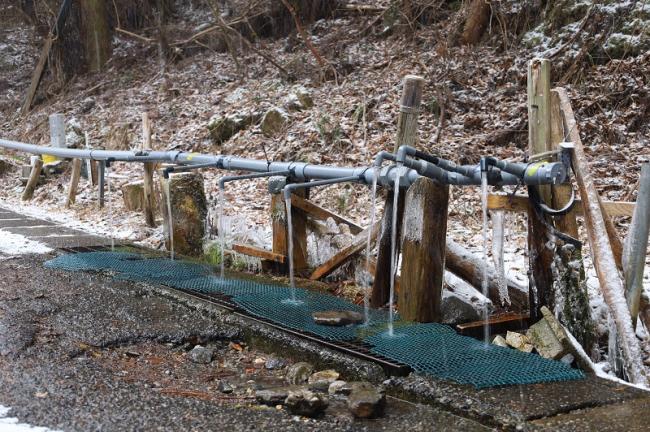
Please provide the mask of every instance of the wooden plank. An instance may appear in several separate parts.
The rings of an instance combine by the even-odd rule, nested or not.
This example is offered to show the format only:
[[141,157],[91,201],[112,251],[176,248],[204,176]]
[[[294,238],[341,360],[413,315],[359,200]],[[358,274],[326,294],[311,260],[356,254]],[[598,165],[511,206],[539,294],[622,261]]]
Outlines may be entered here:
[[[504,333],[508,331],[521,331],[527,329],[529,324],[529,314],[524,314],[509,313],[503,315],[490,317],[488,320],[490,332],[490,334]],[[482,320],[480,321],[470,322],[456,325],[456,330],[462,335],[477,337],[483,337],[485,322],[486,321]]]
[[27,201],[32,199],[34,192],[39,180],[43,165],[43,161],[39,158],[40,159],[36,159],[31,171],[30,176],[26,185],[22,196],[22,200]]
[[274,253],[274,252],[251,246],[239,244],[232,244],[232,250],[245,255],[252,256],[271,261],[284,264],[287,256]]
[[[527,211],[528,200],[528,196],[519,194],[514,196],[503,194],[488,194],[488,210],[501,210],[515,212],[523,212]],[[603,207],[607,212],[608,216],[612,217],[627,216],[631,217],[634,214],[635,202],[613,201],[603,201]],[[574,208],[577,216],[583,216],[582,200],[576,199]]]
[[105,187],[105,179],[106,161],[98,161],[98,205],[100,209],[104,207]]
[[449,186],[438,184],[429,178],[421,177],[408,189],[405,201],[405,214],[403,223],[402,264],[402,288],[398,301],[398,309],[402,318],[408,321],[423,322],[440,322],[441,316],[442,291],[444,279],[447,219],[449,195]]
[[627,306],[624,294],[624,284],[618,272],[605,224],[605,218],[602,212],[597,191],[594,185],[594,180],[588,169],[588,165],[578,128],[567,93],[563,88],[558,88],[557,92],[559,97],[565,126],[569,132],[568,137],[575,147],[572,156],[572,160],[577,182],[583,201],[583,207],[590,248],[598,277],[602,293],[616,326],[618,340],[620,345],[626,375],[632,383],[648,385],[643,365],[640,347],[633,327],[631,315]]
[[[552,307],[554,297],[553,292],[553,281],[552,264],[554,256],[554,251],[546,246],[549,240],[546,226],[535,210],[533,204],[529,201],[528,208],[528,235],[529,277],[529,311],[532,319],[537,320],[542,317],[540,307],[547,306]],[[528,96],[529,152],[530,156],[553,150],[550,145],[551,122],[550,111],[550,62],[546,59],[532,59],[528,65]],[[544,202],[551,203],[551,190],[549,186],[528,186],[537,188],[540,196]]]
[[[144,209],[145,223],[150,227],[155,227],[156,225],[155,217],[156,199],[154,191],[154,183],[153,176],[155,169],[155,163],[151,162],[145,162],[144,167],[143,178],[144,182],[143,186],[144,192]],[[147,112],[142,112],[142,127],[143,133],[142,150],[152,150],[151,139],[152,132],[151,129],[151,122]]]
[[375,224],[372,228],[368,228],[360,233],[352,244],[345,248],[344,248],[313,271],[309,278],[312,280],[318,280],[330,274],[346,262],[357,253],[365,249],[367,242],[367,230],[372,229],[371,236],[372,239],[376,238],[380,228],[381,222]]
[[349,226],[351,233],[355,235],[363,231],[363,228],[354,222],[349,220],[342,216],[332,212],[304,198],[294,195],[292,198],[292,206],[293,206],[305,212],[313,218],[319,220],[326,220],[331,217],[338,224],[342,223]]
[[[387,303],[390,295],[391,267],[391,235],[393,211],[393,191],[387,193],[383,216],[383,222],[378,245],[377,268],[374,279],[370,303],[374,307],[381,307]],[[397,135],[394,148],[394,153],[402,145],[408,145],[412,146],[416,144],[418,114],[420,108],[424,84],[424,79],[418,76],[408,75],[404,78],[398,122]],[[398,201],[396,229],[397,233],[396,238],[400,239],[401,223],[405,194],[401,194]],[[399,255],[400,244],[398,240],[395,250],[395,254]]]
[[[286,256],[288,255],[288,233],[286,227],[286,211],[284,199],[281,193],[271,195],[271,207],[272,235],[272,252],[277,255]],[[288,270],[284,264],[276,269],[285,274]]]
[[66,204],[66,208],[70,208],[72,204],[74,204],[76,200],[77,191],[81,173],[82,159],[74,159],[72,163],[72,170],[71,177]]
[[21,110],[21,115],[26,115],[30,109],[47,63],[54,38],[50,33],[46,37],[39,59],[34,70],[29,88]]

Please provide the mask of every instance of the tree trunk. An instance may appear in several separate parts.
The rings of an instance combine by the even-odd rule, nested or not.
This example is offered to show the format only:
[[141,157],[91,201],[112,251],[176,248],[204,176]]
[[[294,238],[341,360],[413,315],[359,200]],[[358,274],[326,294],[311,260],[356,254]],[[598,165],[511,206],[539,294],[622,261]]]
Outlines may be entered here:
[[108,10],[107,8],[109,3],[101,0],[80,0],[81,22],[81,35],[84,48],[86,63],[88,70],[92,72],[100,72],[112,54],[112,31],[110,27]]
[[463,44],[473,45],[479,42],[488,25],[490,16],[490,5],[488,1],[484,0],[474,0],[469,7],[462,35]]

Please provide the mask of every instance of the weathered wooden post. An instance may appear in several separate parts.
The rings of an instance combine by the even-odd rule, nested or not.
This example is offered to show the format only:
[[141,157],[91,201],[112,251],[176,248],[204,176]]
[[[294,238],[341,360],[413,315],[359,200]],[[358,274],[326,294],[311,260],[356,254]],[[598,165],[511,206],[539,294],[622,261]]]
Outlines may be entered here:
[[[273,239],[272,240],[272,249],[273,253],[287,257],[283,263],[276,263],[278,270],[283,273],[288,273],[288,243],[289,233],[287,227],[287,217],[285,201],[283,195],[282,190],[286,184],[286,178],[282,177],[271,177],[269,181],[269,191],[271,194],[271,212]],[[308,263],[306,220],[306,215],[298,208],[292,205],[293,257],[294,270],[298,274],[308,268]],[[293,194],[304,198],[306,195],[306,189],[298,189]]]
[[72,165],[72,171],[71,176],[66,203],[66,207],[69,208],[75,203],[78,186],[81,173],[82,159],[74,159]]
[[641,294],[643,287],[642,281],[645,264],[645,259],[648,243],[648,238],[650,231],[650,164],[647,163],[642,166],[641,171],[636,205],[629,232],[625,242],[625,246],[623,256],[623,264],[625,280],[626,297],[634,325],[636,326],[637,317],[639,313]]
[[[379,239],[377,263],[370,302],[373,307],[382,307],[388,302],[390,289],[391,271],[391,232],[393,209],[393,193],[389,192],[386,199],[384,210],[382,227]],[[394,148],[394,153],[402,145],[415,145],[417,133],[417,122],[424,83],[424,78],[408,74],[404,79],[400,107],[397,136]],[[404,202],[404,193],[399,196],[397,215],[397,238],[400,239],[401,225]],[[399,255],[399,242],[396,246],[395,253]]]
[[79,4],[82,25],[81,38],[84,45],[85,58],[88,69],[92,72],[98,72],[102,70],[104,65],[110,57],[112,52],[112,33],[109,18],[109,6],[106,1],[94,0],[81,0]]
[[[153,174],[155,170],[155,163],[151,162],[144,162],[144,212],[146,224],[151,227],[156,227],[155,216],[155,209],[156,207],[153,178]],[[147,112],[142,112],[142,119],[143,136],[142,147],[143,150],[148,150],[152,149],[151,142],[151,122]]]
[[430,179],[421,177],[409,189],[406,195],[402,237],[402,270],[400,282],[400,295],[398,301],[400,315],[403,319],[420,322],[439,322],[441,318],[441,307],[445,265],[447,214],[449,194],[449,186],[438,184]]
[[[547,247],[549,240],[547,229],[542,220],[539,218],[531,201],[528,210],[528,234],[529,272],[529,290],[530,318],[535,321],[543,317],[539,308],[545,305],[550,306],[554,304],[552,293],[553,277],[551,269],[554,256],[554,250]],[[531,156],[551,150],[550,139],[551,126],[550,105],[550,62],[546,59],[532,59],[528,65],[528,107],[529,129],[529,152]],[[551,203],[551,192],[549,186],[539,186],[539,195],[544,202]]]
[[32,199],[34,194],[35,189],[38,183],[43,166],[43,162],[39,157],[35,157],[31,172],[22,196],[22,200],[27,201]]
[[105,179],[106,161],[98,161],[98,205],[100,209],[104,207]]

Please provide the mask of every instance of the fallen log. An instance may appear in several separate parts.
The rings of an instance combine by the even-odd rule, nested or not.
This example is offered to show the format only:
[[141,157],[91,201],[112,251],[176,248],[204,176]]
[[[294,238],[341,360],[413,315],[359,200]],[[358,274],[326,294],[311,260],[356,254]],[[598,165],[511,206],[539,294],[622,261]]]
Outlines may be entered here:
[[[446,254],[446,268],[454,274],[476,287],[481,286],[483,276],[483,260],[479,257],[451,239],[447,237]],[[508,278],[507,283],[508,294],[511,306],[521,312],[527,309],[528,301],[528,297],[527,288],[521,284],[513,280]],[[495,304],[502,304],[499,292],[499,277],[493,266],[488,265],[488,296]]]
[[616,327],[617,335],[621,350],[625,371],[630,381],[636,384],[648,385],[642,360],[640,346],[635,334],[631,316],[624,294],[624,285],[618,271],[607,232],[605,219],[599,201],[599,197],[589,170],[584,150],[577,125],[567,93],[563,88],[556,89],[559,98],[565,125],[569,133],[569,139],[573,144],[572,161],[578,187],[582,198],[589,243],[603,296],[608,306]]

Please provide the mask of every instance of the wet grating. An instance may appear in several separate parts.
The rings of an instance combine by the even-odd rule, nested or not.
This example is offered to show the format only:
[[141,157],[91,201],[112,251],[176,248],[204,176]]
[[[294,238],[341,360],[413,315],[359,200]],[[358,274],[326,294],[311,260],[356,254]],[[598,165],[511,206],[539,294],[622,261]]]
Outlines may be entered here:
[[294,291],[287,286],[242,279],[223,278],[213,275],[211,267],[197,263],[170,259],[117,246],[115,252],[100,248],[83,248],[65,249],[70,253],[48,261],[45,267],[76,271],[110,271],[116,278],[133,281],[153,282],[183,291],[205,300],[215,302],[247,316],[304,337],[309,337],[327,345],[396,368],[393,372],[404,373],[408,369],[480,388],[507,385],[573,380],[584,378],[582,372],[560,362],[545,359],[539,356],[483,343],[472,338],[456,334],[450,327],[433,323],[425,324],[397,321],[392,337],[387,334],[388,314],[384,311],[371,311],[369,324],[338,327],[318,325],[312,320],[312,312],[331,310],[345,310],[361,312],[362,308],[336,296],[299,288]]

